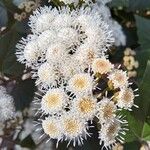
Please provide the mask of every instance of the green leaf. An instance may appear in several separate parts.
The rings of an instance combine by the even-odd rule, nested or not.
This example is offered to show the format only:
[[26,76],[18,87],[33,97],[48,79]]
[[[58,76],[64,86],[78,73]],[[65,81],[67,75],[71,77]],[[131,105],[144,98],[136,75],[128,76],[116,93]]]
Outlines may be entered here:
[[35,88],[34,81],[30,79],[22,81],[21,81],[18,83],[17,83],[12,92],[13,93],[11,93],[14,98],[15,105],[17,110],[22,110],[27,107],[29,107],[30,104],[33,99],[34,94],[35,90]]
[[125,136],[125,141],[127,142],[131,142],[139,140],[141,136],[141,133],[143,129],[143,122],[139,120],[136,118],[135,117],[133,114],[127,111],[126,110],[123,114],[125,115],[129,125],[128,127],[129,131],[127,131],[127,134]]
[[146,141],[150,141],[150,124],[146,123],[145,122],[142,133],[142,138]]
[[146,117],[150,116],[150,111],[149,113],[150,107],[150,90],[149,92],[150,86],[150,61],[148,61],[146,69],[141,83],[140,82],[139,91],[139,96],[136,100],[136,103],[139,107],[139,109],[135,109],[135,111],[134,111],[137,118],[138,118],[143,122],[148,118]]
[[23,64],[17,62],[15,54],[16,49],[16,45],[19,40],[20,40],[23,35],[20,31],[20,33],[16,31],[15,26],[13,26],[10,31],[9,31],[0,38],[0,69],[2,73],[12,76],[18,76],[22,75],[24,69],[24,65],[21,65]]
[[110,4],[111,7],[121,7],[119,6],[124,7],[128,7],[128,1],[130,0],[112,0],[112,2]]
[[6,26],[6,25],[8,21],[7,11],[6,8],[2,2],[0,0],[0,28]]
[[135,15],[137,30],[137,32],[139,40],[139,44],[141,44],[141,48],[144,50],[146,49],[150,49],[150,35],[149,37],[150,33],[150,20],[139,16]]
[[142,17],[135,15],[137,30],[138,37],[138,41],[141,47],[141,49],[139,49],[135,52],[137,52],[137,60],[139,61],[138,76],[140,79],[143,76],[145,69],[148,59],[150,59],[150,35],[149,37],[150,33],[150,20],[148,19],[146,19]]
[[28,135],[25,139],[21,141],[21,146],[23,147],[30,148],[34,149],[36,147],[35,143],[32,138],[31,135]]
[[144,10],[146,10],[150,9],[150,0],[112,0],[112,2],[110,4],[111,7],[126,7],[128,11]]
[[143,10],[145,10],[150,9],[150,0],[129,0],[128,9],[130,11]]

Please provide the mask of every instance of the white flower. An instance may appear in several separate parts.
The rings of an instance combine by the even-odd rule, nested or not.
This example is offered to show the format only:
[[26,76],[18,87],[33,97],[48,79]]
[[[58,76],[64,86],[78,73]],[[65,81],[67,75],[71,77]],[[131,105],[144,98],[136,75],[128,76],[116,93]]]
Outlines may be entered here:
[[95,59],[94,60],[92,64],[92,69],[94,73],[106,74],[106,73],[110,72],[113,67],[113,66],[110,62],[109,60],[104,57]]
[[15,113],[14,114],[15,110],[13,100],[13,99],[10,95],[3,93],[0,98],[0,122],[4,122],[6,120],[13,118]]
[[38,61],[41,62],[41,58],[43,57],[42,55],[42,51],[40,51],[40,50],[37,43],[37,36],[35,35],[28,35],[26,39],[24,38],[22,38],[18,44],[16,46],[17,48],[16,55],[18,59],[18,61],[22,62],[20,63],[26,64],[26,66],[33,67],[33,65],[37,64]]
[[65,27],[67,28],[61,28],[58,33],[58,40],[60,40],[60,42],[61,42],[65,45],[67,45],[67,47],[70,47],[75,44],[76,45],[79,41],[79,36],[78,38],[79,35],[77,31],[77,30],[74,29],[70,27]]
[[37,41],[32,41],[28,43],[27,44],[25,47],[24,51],[24,55],[25,59],[29,62],[33,62],[37,61],[40,55],[40,51],[38,50]]
[[54,19],[54,14],[53,14],[49,12],[50,13],[45,13],[38,17],[37,21],[36,22],[36,29],[39,33],[40,32],[47,30],[51,27],[51,24]]
[[52,23],[58,12],[57,11],[55,8],[53,10],[52,7],[50,7],[44,6],[46,7],[41,7],[37,9],[37,10],[32,13],[34,14],[29,17],[29,25],[31,28],[33,33],[40,33],[51,28]]
[[55,117],[48,117],[44,120],[42,120],[42,127],[44,131],[44,133],[48,135],[50,139],[57,139],[59,141],[63,138],[62,131],[61,123],[59,118]]
[[56,38],[56,32],[53,30],[47,30],[43,32],[39,35],[39,36],[37,40],[37,43],[39,47],[39,50],[40,48],[43,52],[44,53],[51,44],[53,44]]
[[107,123],[111,122],[116,115],[116,112],[117,108],[113,101],[111,101],[111,99],[104,97],[102,98],[104,99],[100,99],[102,100],[98,103],[97,108],[97,113],[98,111],[97,116],[97,117],[99,120],[99,122],[100,124]]
[[43,97],[41,103],[41,108],[44,113],[49,114],[54,114],[59,112],[63,110],[67,104],[68,98],[67,94],[64,92],[62,88],[57,88],[55,89],[49,89]]
[[122,30],[122,26],[117,22],[113,20],[111,21],[109,21],[109,23],[111,27],[111,28],[113,31],[113,35],[115,39],[115,45],[117,46],[121,46],[119,45],[125,46],[126,44],[126,38]]
[[62,127],[63,134],[65,135],[66,140],[68,140],[68,146],[72,140],[73,142],[74,147],[77,142],[78,144],[79,145],[83,144],[83,138],[86,138],[88,134],[87,129],[88,129],[87,122],[84,121],[78,118],[80,117],[76,116],[75,116],[73,112],[68,112],[70,113],[66,113],[64,116],[63,115],[61,119]]
[[79,63],[74,57],[70,56],[71,57],[66,58],[62,66],[60,66],[60,71],[62,75],[64,78],[64,80],[68,80],[67,81],[71,78],[76,74],[80,73],[85,69],[83,64],[79,64]]
[[109,74],[108,78],[113,84],[114,88],[118,88],[127,87],[128,85],[128,77],[126,72],[125,71],[116,69],[116,70],[113,71]]
[[78,97],[73,100],[72,108],[77,114],[77,115],[86,120],[92,120],[95,115],[97,110],[96,109],[97,101],[94,97],[90,96],[85,96],[81,97]]
[[105,147],[107,149],[112,149],[112,145],[113,147],[116,143],[118,141],[122,143],[123,143],[124,139],[122,136],[123,135],[125,135],[125,131],[127,130],[126,125],[127,127],[127,122],[124,120],[122,121],[115,118],[114,117],[114,121],[113,119],[112,122],[105,124],[101,125],[101,128],[99,132],[100,146],[102,143],[104,148]]
[[[37,73],[38,79],[36,82],[37,84],[41,84],[42,86],[46,86],[51,87],[56,86],[57,82],[59,75],[58,77],[57,69],[56,67],[51,65],[52,64],[47,63],[43,63],[39,68]],[[34,75],[33,76],[34,78]]]
[[123,45],[123,47],[126,43],[126,37],[120,24],[114,20],[113,19],[111,16],[110,8],[106,5],[105,5],[107,1],[108,0],[98,0],[100,1],[96,1],[98,2],[92,5],[92,9],[96,11],[101,15],[103,20],[108,24],[113,32],[113,35],[115,39],[115,43],[113,43],[117,46]]
[[82,45],[78,48],[78,49],[74,55],[74,57],[76,60],[80,65],[80,67],[81,65],[83,69],[84,67],[84,70],[90,66],[91,66],[92,63],[94,59],[101,55],[101,54],[97,48],[92,45],[90,45],[87,43]]
[[61,62],[62,64],[62,61],[66,61],[65,60],[68,56],[67,50],[65,46],[66,45],[60,44],[56,43],[58,44],[54,44],[49,47],[48,48],[46,54],[46,58],[47,62],[52,63],[54,63],[59,62],[57,63]]
[[78,95],[87,94],[91,94],[93,86],[93,78],[89,75],[91,74],[85,73],[78,73],[80,74],[75,74],[68,82],[68,89],[72,91],[74,93]]
[[116,105],[121,108],[123,108],[131,110],[131,108],[134,104],[134,100],[135,96],[133,90],[130,88],[122,88],[119,92],[118,96],[116,97],[117,103]]

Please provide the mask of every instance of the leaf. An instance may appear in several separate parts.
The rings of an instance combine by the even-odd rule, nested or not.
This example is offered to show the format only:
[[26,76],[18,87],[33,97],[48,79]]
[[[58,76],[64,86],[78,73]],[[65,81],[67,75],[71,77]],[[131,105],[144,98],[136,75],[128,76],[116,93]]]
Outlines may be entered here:
[[32,138],[31,135],[28,135],[25,139],[21,141],[21,146],[23,147],[30,148],[34,149],[36,147],[35,143]]
[[[121,114],[125,115],[128,122],[128,126],[129,124],[128,129],[130,130],[126,132],[127,134],[125,136],[125,140],[126,142],[130,142],[137,141],[139,138],[140,140],[142,129],[143,131],[143,122],[137,119],[133,114],[134,113],[127,112],[129,111],[125,111]],[[138,123],[138,127],[137,125]]]
[[142,138],[147,141],[150,141],[150,124],[146,123],[145,122],[142,133]]
[[132,11],[141,10],[145,10],[150,9],[150,0],[112,0],[112,2],[110,4],[111,7],[126,7],[127,9],[127,11]]
[[147,118],[147,116],[150,116],[150,111],[149,113],[150,107],[150,91],[149,93],[150,85],[150,61],[148,61],[146,69],[141,83],[140,82],[139,91],[139,96],[136,100],[136,103],[139,107],[139,109],[135,109],[135,111],[134,111],[137,118],[138,118],[142,121],[144,122]]
[[10,31],[9,31],[4,35],[0,38],[0,69],[2,73],[12,76],[17,76],[17,77],[21,75],[22,75],[24,69],[24,65],[21,65],[23,64],[17,62],[15,54],[16,49],[16,45],[17,43],[21,38],[24,34],[23,35],[20,31],[20,33],[16,31],[16,26],[14,25],[11,29]]
[[132,141],[134,142],[129,142],[124,144],[124,146],[123,150],[140,150],[141,145],[140,142],[136,141]]
[[11,93],[14,98],[15,105],[17,110],[22,110],[27,107],[29,107],[30,104],[33,99],[35,88],[34,81],[30,79],[22,81],[21,81],[18,83],[17,83],[12,92],[13,93]]
[[137,53],[137,60],[139,61],[138,76],[140,79],[143,76],[146,66],[148,59],[150,59],[150,35],[149,37],[150,33],[150,20],[148,19],[146,19],[142,17],[135,15],[137,30],[138,37],[138,41],[141,47],[141,48],[136,51]]
[[146,49],[150,49],[150,35],[149,37],[150,33],[150,20],[139,16],[135,15],[137,30],[137,32],[139,40],[139,44],[141,44],[141,48],[144,50]]
[[111,4],[110,2],[110,7],[121,7],[119,6],[124,7],[128,7],[128,1],[130,0],[112,0]]
[[2,2],[0,0],[0,28],[6,26],[8,21],[7,11],[6,8]]
[[143,10],[145,10],[150,9],[150,0],[129,0],[128,9],[130,11]]

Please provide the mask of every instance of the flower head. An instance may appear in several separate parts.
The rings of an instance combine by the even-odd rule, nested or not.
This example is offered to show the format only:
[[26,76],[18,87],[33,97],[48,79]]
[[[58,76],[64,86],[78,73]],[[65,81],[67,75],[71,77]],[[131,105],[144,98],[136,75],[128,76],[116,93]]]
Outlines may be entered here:
[[121,108],[129,109],[129,111],[134,104],[134,100],[135,96],[133,90],[130,88],[124,88],[122,89],[121,89],[117,97],[116,96],[117,102],[117,106]]
[[61,124],[59,119],[55,117],[48,117],[44,120],[42,120],[42,127],[44,131],[44,133],[48,135],[50,139],[57,139],[58,141],[63,138]]
[[86,137],[88,135],[87,130],[88,126],[87,128],[87,122],[83,121],[85,120],[78,119],[80,118],[74,115],[73,116],[73,111],[72,113],[66,114],[66,115],[62,117],[62,124],[63,132],[66,138],[69,142],[69,144],[72,140],[75,147],[75,145],[77,141],[79,145],[82,144],[82,140],[83,140],[82,138]]
[[126,129],[127,123],[125,120],[122,121],[115,118],[114,119],[111,123],[110,121],[110,123],[101,125],[101,131],[100,129],[99,134],[100,144],[103,144],[103,147],[111,149],[112,146],[116,144],[117,141],[123,142],[124,137],[123,139],[122,135],[126,134],[125,133],[124,131],[128,129]]
[[94,72],[95,73],[105,74],[109,72],[110,72],[113,67],[113,65],[108,61],[110,60],[108,60],[104,57],[95,59],[94,60],[92,64],[92,69]]
[[9,119],[13,118],[15,113],[15,109],[13,101],[13,99],[10,95],[3,93],[2,95],[1,93],[0,104],[0,115],[1,113],[0,118],[0,122],[2,122]]
[[75,74],[68,82],[68,86],[69,86],[68,88],[74,93],[78,95],[84,94],[86,93],[90,93],[92,92],[93,80],[93,78],[89,75],[91,74],[85,73],[81,73],[79,74]]
[[114,88],[116,88],[127,87],[128,85],[128,80],[127,73],[124,71],[116,69],[117,70],[115,70],[109,74],[108,79],[109,77],[109,79],[113,84]]
[[98,113],[97,114],[97,118],[98,118],[100,123],[102,124],[104,123],[108,123],[113,120],[113,119],[116,115],[116,112],[117,108],[113,101],[112,101],[108,98],[104,97],[98,104],[97,109]]
[[72,110],[73,108],[75,112],[82,118],[86,120],[92,120],[96,113],[96,109],[97,101],[94,97],[90,96],[84,96],[82,97],[78,97],[74,100],[73,104],[72,108],[73,106]]

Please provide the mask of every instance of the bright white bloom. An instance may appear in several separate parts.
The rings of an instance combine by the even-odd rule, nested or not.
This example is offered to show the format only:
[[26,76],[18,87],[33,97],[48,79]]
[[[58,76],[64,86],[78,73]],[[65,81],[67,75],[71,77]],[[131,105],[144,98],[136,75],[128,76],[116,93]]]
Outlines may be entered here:
[[29,62],[33,62],[37,61],[40,55],[40,51],[38,50],[37,41],[32,41],[28,43],[27,44],[25,47],[24,51],[24,55],[25,59]]
[[50,45],[53,44],[56,38],[56,32],[53,30],[47,30],[43,32],[42,32],[39,36],[37,40],[38,43],[37,43],[39,47],[40,51],[41,50],[44,54],[45,52]]
[[16,45],[17,48],[16,55],[18,59],[18,61],[19,61],[27,66],[34,67],[32,66],[38,63],[36,62],[40,63],[41,62],[42,54],[41,56],[42,52],[41,50],[40,52],[40,50],[37,43],[37,36],[33,35],[28,35],[26,39],[23,38],[19,41],[21,42]]
[[113,84],[114,88],[118,88],[127,87],[128,85],[128,80],[127,73],[124,71],[116,69],[117,70],[115,70],[109,74],[108,78]]
[[126,38],[124,33],[123,32],[122,26],[116,21],[114,20],[113,19],[111,16],[110,8],[106,5],[105,5],[107,2],[107,0],[104,0],[104,3],[103,0],[98,0],[96,4],[93,4],[92,9],[96,10],[99,14],[101,14],[103,20],[109,25],[113,32],[113,35],[115,39],[115,43],[113,43],[117,46],[123,45],[123,47],[126,43]]
[[55,86],[57,83],[58,76],[57,69],[56,67],[51,65],[52,64],[47,63],[43,63],[39,68],[37,73],[38,79],[36,83],[39,84],[44,85],[42,86],[47,86],[52,87],[50,86]]
[[68,89],[72,91],[74,93],[78,95],[86,94],[86,93],[88,94],[89,93],[91,94],[93,86],[93,80],[92,76],[89,75],[91,74],[85,73],[81,73],[79,74],[75,74],[68,82]]
[[67,28],[61,28],[58,33],[58,40],[61,40],[59,41],[68,47],[70,47],[74,45],[78,45],[79,39],[79,35],[77,31],[77,30],[74,29],[70,27],[65,27]]
[[41,103],[41,108],[44,113],[49,114],[54,114],[59,112],[63,110],[67,104],[67,102],[68,98],[66,94],[63,90],[64,89],[58,88],[54,89],[49,89],[43,97]]
[[[89,65],[92,58],[90,57],[95,57],[100,56],[105,53],[114,41],[112,34],[112,32],[107,24],[101,19],[101,15],[96,13],[97,12],[88,8],[83,8],[71,11],[69,7],[62,8],[61,10],[53,9],[50,7],[42,7],[37,9],[30,18],[29,24],[31,28],[32,34],[27,37],[26,39],[22,39],[17,46],[17,50],[16,54],[19,61],[23,63],[32,68],[39,66],[44,62],[48,61],[54,64],[58,64],[59,63],[62,68],[64,61],[68,58],[68,54],[74,57],[75,54],[80,52],[83,46],[83,54],[87,52],[84,51],[87,49],[91,50],[85,55],[84,62],[88,57],[87,61],[90,61],[86,65],[79,63],[84,72],[85,66]],[[53,57],[49,57],[53,54]],[[55,54],[57,48],[58,50]],[[59,48],[62,47],[62,49]],[[95,54],[90,54],[93,53]]]
[[101,98],[101,100],[98,104],[97,108],[98,114],[97,112],[97,117],[99,120],[99,122],[100,124],[107,123],[111,122],[116,115],[116,112],[117,108],[113,101],[111,101],[111,99],[105,97],[104,96],[102,100]]
[[86,44],[81,45],[74,55],[74,57],[76,60],[84,69],[89,68],[89,65],[90,67],[94,59],[100,56],[101,56],[101,55],[100,51],[96,48],[93,47],[93,45],[89,45],[88,43]]
[[46,58],[47,62],[52,63],[52,62],[56,63],[57,62],[61,62],[62,64],[62,61],[66,61],[65,60],[68,56],[67,50],[65,46],[66,45],[60,44],[54,44],[50,46],[47,50],[46,54]]
[[53,10],[52,7],[50,7],[44,6],[46,7],[42,7],[33,12],[34,15],[31,15],[29,18],[29,25],[31,28],[33,32],[34,33],[38,33],[36,32],[40,33],[47,30],[51,28],[51,25],[54,19],[57,15],[57,10],[54,8]]
[[109,60],[104,57],[95,59],[94,60],[92,64],[92,69],[94,73],[106,74],[106,73],[110,72],[113,67],[113,66],[110,62]]
[[0,100],[0,122],[4,122],[6,120],[13,118],[15,113],[14,114],[15,110],[13,100],[13,98],[9,95],[4,93],[4,94],[1,95]]
[[83,138],[86,138],[87,135],[89,135],[87,131],[88,127],[87,124],[88,123],[83,120],[78,117],[80,116],[76,116],[75,117],[74,112],[68,112],[70,113],[66,113],[63,117],[62,115],[62,130],[65,136],[66,140],[68,140],[68,146],[72,140],[73,142],[74,147],[77,142],[78,144],[79,145],[83,144]]
[[64,62],[62,66],[60,66],[60,71],[64,79],[64,80],[68,80],[74,76],[76,74],[82,73],[80,72],[83,71],[85,69],[83,64],[81,64],[73,57],[71,56],[69,57],[68,58],[64,60]]
[[125,135],[125,131],[128,129],[126,129],[127,123],[125,120],[121,121],[117,119],[115,119],[111,122],[106,124],[101,125],[101,130],[99,132],[100,146],[102,143],[104,148],[105,147],[107,149],[112,149],[112,145],[113,146],[115,145],[117,141],[121,141],[119,142],[123,143],[124,139],[122,136],[123,135]]
[[53,20],[54,20],[55,15],[54,14],[49,12],[50,13],[45,13],[39,16],[36,22],[36,26],[35,24],[36,28],[36,30],[39,32],[41,32],[49,29]]
[[97,101],[94,97],[90,96],[85,96],[83,97],[78,97],[75,99],[74,100],[72,106],[73,104],[72,108],[77,114],[77,115],[86,120],[92,120],[95,115],[97,110],[96,111]]
[[59,142],[61,140],[63,136],[62,133],[62,129],[60,121],[60,119],[55,117],[48,117],[44,120],[42,120],[42,127],[44,131],[44,133],[48,135],[50,139],[57,139]]
[[117,102],[117,106],[121,108],[123,108],[131,110],[131,108],[134,104],[134,100],[135,96],[133,90],[130,88],[124,88],[120,90],[118,96],[116,98]]

